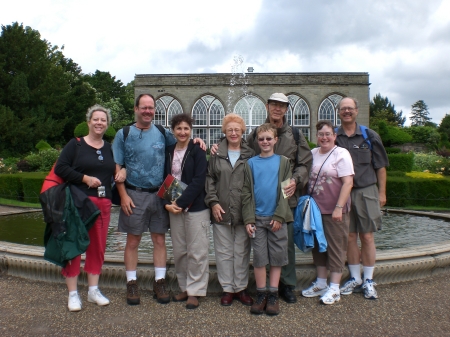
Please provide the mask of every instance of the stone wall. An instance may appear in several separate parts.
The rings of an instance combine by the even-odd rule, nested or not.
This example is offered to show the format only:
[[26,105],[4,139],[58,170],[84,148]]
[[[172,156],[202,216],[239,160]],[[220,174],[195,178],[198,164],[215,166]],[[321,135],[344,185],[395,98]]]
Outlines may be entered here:
[[[246,73],[245,77],[228,74],[139,74],[135,76],[135,96],[144,93],[151,93],[157,99],[165,95],[173,96],[181,103],[184,112],[191,113],[195,102],[206,94],[217,97],[229,112],[228,102],[233,107],[240,98],[244,96],[245,92],[260,98],[264,103],[273,92],[282,92],[286,94],[297,94],[305,100],[309,107],[311,115],[311,138],[315,140],[315,131],[314,126],[317,121],[319,106],[324,99],[332,94],[355,97],[360,103],[358,122],[365,125],[369,125],[369,73],[362,72],[360,73]],[[232,87],[230,85],[231,81],[236,81],[236,85]],[[229,88],[233,89],[232,93]]]

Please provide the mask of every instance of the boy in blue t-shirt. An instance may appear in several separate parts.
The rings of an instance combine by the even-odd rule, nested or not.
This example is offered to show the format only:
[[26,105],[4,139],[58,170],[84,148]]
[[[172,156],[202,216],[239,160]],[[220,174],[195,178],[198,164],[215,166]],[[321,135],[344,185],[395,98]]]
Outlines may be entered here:
[[[249,159],[245,165],[244,174],[244,183],[242,193],[243,218],[248,234],[255,237],[251,240],[253,251],[253,263],[257,289],[257,297],[250,311],[255,314],[262,314],[265,310],[268,315],[279,315],[278,287],[282,266],[288,264],[287,227],[286,223],[293,221],[292,212],[289,207],[288,199],[284,198],[280,183],[291,178],[290,162],[286,157],[274,154],[274,146],[277,141],[277,130],[274,125],[267,123],[257,128],[257,139],[261,151],[260,155]],[[266,264],[270,264],[270,273],[269,277],[270,283],[268,291],[266,285]]]

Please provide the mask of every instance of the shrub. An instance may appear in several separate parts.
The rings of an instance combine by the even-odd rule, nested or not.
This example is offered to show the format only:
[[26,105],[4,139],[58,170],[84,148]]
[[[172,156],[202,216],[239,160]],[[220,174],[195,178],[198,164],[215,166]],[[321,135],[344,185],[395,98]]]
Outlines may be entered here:
[[17,168],[16,163],[17,163],[19,159],[12,157],[11,157],[3,159],[4,158],[0,158],[0,173],[9,173],[9,174],[18,172],[17,171]]
[[41,156],[37,153],[30,153],[29,155],[24,158],[24,160],[26,160],[29,166],[30,171],[37,171],[41,165],[42,159],[41,161]]
[[107,141],[111,143],[113,141],[116,134],[116,130],[111,126],[109,126],[105,133],[103,138]]
[[450,179],[442,177],[437,178],[412,178],[410,172],[404,177],[392,177],[388,175],[387,184],[387,206],[395,207],[418,206],[450,207]]
[[401,154],[388,154],[389,163],[389,167],[387,167],[388,172],[389,171],[395,171],[410,172],[413,170],[414,162],[414,155],[413,153],[409,153],[405,154],[399,153]]
[[384,145],[388,147],[395,144],[402,144],[407,143],[412,141],[412,136],[401,128],[396,126],[388,125],[383,121],[379,122],[379,130],[380,136]]
[[433,173],[413,171],[414,172],[411,172],[405,173],[405,175],[412,178],[431,179],[444,179],[444,177],[442,175]]
[[[77,137],[83,137],[89,134],[89,130],[88,125],[86,122],[81,122],[83,123],[78,124],[75,129],[74,132],[74,136]],[[112,142],[115,136],[116,132],[116,130],[111,126],[109,126],[106,131],[104,135],[104,139],[109,142]]]
[[23,201],[23,190],[22,185],[21,178],[20,174],[2,174],[0,177],[0,197],[8,199],[15,200]]
[[414,157],[414,162],[413,171],[424,171],[432,173],[436,173],[446,175],[450,175],[450,158],[444,158],[436,154],[416,153]]
[[58,159],[60,152],[56,150],[51,148],[52,149],[45,150],[40,152],[39,154],[41,157],[41,163],[39,169],[39,171],[44,172],[49,172],[56,160]]
[[400,153],[401,151],[401,149],[400,148],[386,147],[385,148],[385,149],[387,153],[387,154],[391,154]]
[[75,129],[74,132],[74,137],[83,137],[89,134],[89,130],[88,126],[86,122],[81,122],[83,123],[78,124]]
[[32,171],[30,166],[27,160],[23,159],[16,164],[18,170],[22,172],[30,172]]
[[308,140],[308,144],[311,150],[317,147],[317,145],[316,144],[309,141]]
[[51,149],[51,147],[46,141],[42,140],[41,140],[36,144],[35,148],[39,151],[41,151]]
[[399,171],[388,171],[387,174],[389,177],[403,177],[407,174],[405,172]]
[[448,158],[450,157],[450,150],[449,150],[445,147],[442,148],[436,151],[436,154],[443,157]]
[[403,129],[412,136],[412,142],[417,143],[421,143],[425,144],[432,149],[436,149],[440,141],[440,135],[436,128],[429,126],[414,126],[407,128]]

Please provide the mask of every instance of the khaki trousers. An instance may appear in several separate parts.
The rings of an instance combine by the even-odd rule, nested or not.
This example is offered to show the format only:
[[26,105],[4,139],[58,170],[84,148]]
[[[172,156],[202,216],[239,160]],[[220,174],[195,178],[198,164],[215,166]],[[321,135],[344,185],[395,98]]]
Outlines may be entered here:
[[213,229],[214,245],[218,278],[224,292],[236,293],[247,288],[249,273],[249,264],[251,248],[250,239],[243,225],[234,226],[230,225],[213,224]]
[[179,286],[182,292],[187,291],[188,296],[206,296],[209,276],[209,257],[208,259],[209,244],[210,209],[197,212],[183,212],[180,214],[175,214],[169,213],[170,219],[170,230],[172,239],[175,268]]

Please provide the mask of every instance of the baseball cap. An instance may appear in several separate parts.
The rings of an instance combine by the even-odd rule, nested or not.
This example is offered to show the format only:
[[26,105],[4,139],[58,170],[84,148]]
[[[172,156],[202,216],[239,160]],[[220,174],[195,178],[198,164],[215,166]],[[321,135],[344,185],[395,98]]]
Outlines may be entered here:
[[287,97],[282,93],[273,93],[270,97],[268,101],[277,101],[285,103],[289,103],[289,101]]

